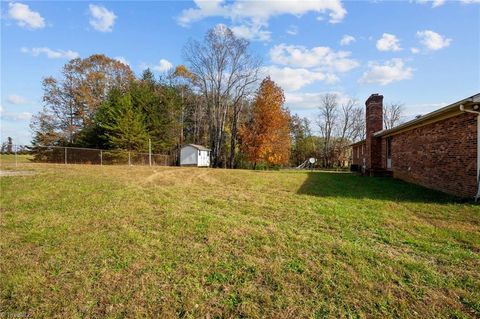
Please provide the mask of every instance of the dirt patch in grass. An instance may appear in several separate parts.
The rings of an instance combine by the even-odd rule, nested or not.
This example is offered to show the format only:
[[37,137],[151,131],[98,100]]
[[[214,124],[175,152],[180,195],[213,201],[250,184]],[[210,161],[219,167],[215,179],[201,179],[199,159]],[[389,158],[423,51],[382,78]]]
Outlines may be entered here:
[[7,176],[24,176],[35,175],[36,173],[32,171],[12,170],[0,170],[0,177]]

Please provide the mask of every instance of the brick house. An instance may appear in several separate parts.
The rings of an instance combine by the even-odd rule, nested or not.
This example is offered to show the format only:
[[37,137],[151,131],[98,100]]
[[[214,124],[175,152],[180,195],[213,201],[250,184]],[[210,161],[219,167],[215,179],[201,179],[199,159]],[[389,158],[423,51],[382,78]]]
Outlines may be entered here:
[[383,129],[383,95],[372,94],[366,101],[366,139],[356,143],[352,144],[352,164],[367,175],[389,175],[403,180],[447,193],[462,197],[476,198],[480,197],[480,99],[480,93],[419,117],[390,129]]

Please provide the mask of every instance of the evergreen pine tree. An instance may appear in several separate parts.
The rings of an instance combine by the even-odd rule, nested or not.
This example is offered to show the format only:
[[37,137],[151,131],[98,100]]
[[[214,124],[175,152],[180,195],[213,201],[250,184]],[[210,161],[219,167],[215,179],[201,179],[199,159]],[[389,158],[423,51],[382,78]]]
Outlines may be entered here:
[[147,149],[148,139],[148,134],[144,124],[144,117],[142,113],[133,106],[131,94],[127,93],[122,95],[119,91],[113,89],[107,102],[103,104],[97,115],[98,124],[104,131],[103,137],[107,142],[109,146],[115,149],[119,149],[143,151]]

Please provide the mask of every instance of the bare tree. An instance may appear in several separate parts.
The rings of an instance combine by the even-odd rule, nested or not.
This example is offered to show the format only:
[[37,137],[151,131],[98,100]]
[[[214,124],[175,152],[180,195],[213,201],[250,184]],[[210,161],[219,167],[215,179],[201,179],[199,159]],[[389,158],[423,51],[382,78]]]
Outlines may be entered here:
[[320,112],[318,122],[323,145],[323,150],[322,154],[324,167],[330,167],[335,164],[342,166],[348,161],[349,155],[349,147],[350,143],[364,138],[365,134],[365,114],[363,108],[358,106],[358,101],[355,99],[347,99],[344,103],[339,104],[339,97],[335,94],[326,94],[322,96],[319,108]]
[[340,134],[337,135],[342,140],[353,140],[356,136],[358,134],[356,124],[357,117],[356,116],[356,112],[357,114],[359,109],[357,106],[358,101],[355,99],[348,99],[347,101],[341,104],[340,111],[339,124]]
[[206,144],[204,130],[206,126],[205,105],[204,107],[205,102],[200,92],[194,90],[199,88],[198,82],[198,78],[187,68],[183,65],[178,65],[171,75],[172,79],[175,81],[175,85],[180,89],[182,102],[181,123],[182,127],[182,131],[180,139],[182,145],[187,140],[196,144]]
[[260,61],[248,53],[249,41],[237,38],[230,29],[222,25],[218,25],[208,31],[203,42],[194,40],[189,42],[184,49],[184,57],[189,65],[190,70],[198,80],[198,86],[205,100],[207,110],[206,114],[209,121],[209,129],[210,145],[212,149],[212,165],[217,167],[221,164],[222,150],[225,140],[225,131],[229,119],[231,133],[229,166],[233,167],[236,146],[238,126],[238,120],[244,100],[251,92],[252,86],[257,80]]
[[383,118],[384,124],[384,129],[390,129],[396,126],[401,123],[401,118],[403,113],[404,107],[404,105],[399,103],[389,103],[384,106]]
[[330,159],[332,150],[333,150],[332,139],[334,131],[338,117],[338,98],[336,94],[331,94],[329,93],[322,96],[321,99],[319,108],[320,112],[318,122],[320,130],[321,136],[323,139],[323,163],[325,167],[329,167],[331,163]]
[[366,123],[365,112],[364,108],[360,107],[354,109],[352,117],[353,119],[353,123],[352,128],[353,132],[351,138],[352,142],[354,142],[362,140],[366,138]]
[[340,115],[336,124],[337,130],[336,138],[334,139],[335,143],[335,151],[332,155],[340,167],[345,164],[344,163],[348,161],[349,155],[349,146],[351,142],[362,139],[365,131],[365,118],[363,108],[358,106],[358,100],[350,98],[340,105]]

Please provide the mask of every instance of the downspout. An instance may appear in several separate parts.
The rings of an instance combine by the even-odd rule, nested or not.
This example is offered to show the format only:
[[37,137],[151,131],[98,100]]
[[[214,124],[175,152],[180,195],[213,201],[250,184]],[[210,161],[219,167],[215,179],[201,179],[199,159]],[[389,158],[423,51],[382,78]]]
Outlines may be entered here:
[[479,108],[479,105],[474,105],[472,110],[465,109],[464,105],[462,104],[461,103],[460,108],[461,112],[466,112],[470,113],[477,114],[477,193],[475,197],[475,202],[477,202],[480,197],[480,112],[476,110]]

